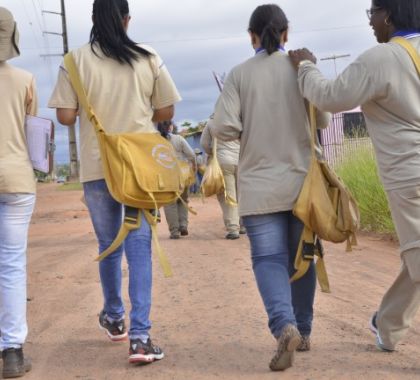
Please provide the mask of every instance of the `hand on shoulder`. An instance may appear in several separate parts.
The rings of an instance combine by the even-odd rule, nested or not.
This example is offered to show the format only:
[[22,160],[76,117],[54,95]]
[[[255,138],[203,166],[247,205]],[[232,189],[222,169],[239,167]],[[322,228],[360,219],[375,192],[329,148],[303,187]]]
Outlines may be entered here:
[[309,61],[315,64],[316,64],[317,60],[313,53],[306,48],[301,48],[303,49],[291,50],[288,53],[293,65],[297,69],[299,68],[299,64],[304,61]]

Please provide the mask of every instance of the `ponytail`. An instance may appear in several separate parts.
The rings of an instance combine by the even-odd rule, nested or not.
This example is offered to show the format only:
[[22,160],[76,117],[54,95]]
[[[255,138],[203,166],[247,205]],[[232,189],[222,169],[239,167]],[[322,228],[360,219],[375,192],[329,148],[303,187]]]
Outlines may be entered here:
[[96,56],[95,45],[97,44],[105,56],[114,59],[122,64],[126,63],[133,67],[133,61],[137,61],[140,56],[150,56],[151,53],[140,47],[128,37],[123,25],[123,21],[124,17],[129,16],[129,8],[127,0],[95,0],[93,6],[93,14],[92,12],[93,26],[90,35],[90,44],[92,50]]
[[272,23],[270,23],[264,27],[261,34],[260,38],[262,47],[267,51],[268,55],[270,55],[274,52],[278,50],[281,33],[281,31],[275,27]]
[[269,55],[278,50],[281,34],[288,29],[288,21],[284,13],[280,7],[275,4],[266,4],[257,7],[252,14],[249,23],[249,31],[256,34],[260,39],[262,47],[266,50]]

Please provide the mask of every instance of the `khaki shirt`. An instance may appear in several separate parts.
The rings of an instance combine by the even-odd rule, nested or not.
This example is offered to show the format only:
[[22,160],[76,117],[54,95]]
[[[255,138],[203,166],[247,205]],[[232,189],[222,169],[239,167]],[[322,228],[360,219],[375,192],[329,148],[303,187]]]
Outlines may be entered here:
[[24,127],[25,115],[36,115],[37,111],[37,97],[34,78],[32,74],[23,70],[14,67],[4,62],[0,62],[0,164],[0,193],[35,193],[36,189],[36,183],[32,165],[28,153]]
[[186,161],[190,161],[194,165],[196,161],[196,157],[194,151],[185,139],[185,138],[179,135],[173,134],[169,134],[169,140],[173,146],[176,152],[177,158],[179,160]]
[[[240,150],[238,171],[239,211],[241,216],[270,213],[291,210],[298,196],[308,169],[311,154],[310,129],[304,100],[300,93],[297,83],[297,74],[286,53],[278,51],[269,56],[263,51],[233,69],[229,74],[215,108],[214,123],[210,126],[212,135],[222,140],[229,141],[240,139]],[[329,120],[329,114],[318,113],[318,127],[327,127]]]
[[[238,140],[229,141],[217,140],[216,153],[217,151],[217,159],[221,165],[231,165],[238,166],[240,147],[240,141]],[[207,155],[212,155],[213,138],[211,134],[210,126],[214,121],[210,118],[207,125],[204,129],[200,140],[200,144]]]
[[[300,88],[304,96],[313,102],[319,108],[327,111],[338,112],[361,105],[366,121],[366,125],[374,147],[377,159],[379,172],[386,191],[420,184],[420,79],[412,60],[404,48],[393,42],[389,42],[370,49],[357,58],[336,80],[327,80],[313,64],[305,64],[299,69],[298,78]],[[409,40],[420,53],[420,36]]]
[[[133,62],[133,68],[127,64],[121,64],[115,60],[103,56],[99,48],[94,49],[98,56],[93,53],[90,44],[86,45],[72,52],[83,84],[90,102],[104,129],[108,133],[135,132],[144,132],[157,133],[152,120],[154,109],[160,109],[172,105],[181,99],[169,73],[159,56],[149,47],[141,46],[154,54],[149,57],[142,57]],[[94,129],[83,110],[79,110],[80,114],[80,181],[85,182],[104,178],[97,140]],[[48,106],[52,108],[61,108],[78,109],[78,99],[69,79],[68,75],[62,63],[60,67],[57,83],[49,102]]]

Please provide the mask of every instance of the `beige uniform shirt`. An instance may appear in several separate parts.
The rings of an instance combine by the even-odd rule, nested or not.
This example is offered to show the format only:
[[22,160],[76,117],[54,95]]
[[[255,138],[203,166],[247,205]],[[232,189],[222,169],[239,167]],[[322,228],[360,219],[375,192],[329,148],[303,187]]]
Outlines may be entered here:
[[[335,80],[326,80],[314,64],[301,65],[298,75],[299,85],[303,95],[313,102],[319,108],[328,111],[337,112],[353,108],[361,104],[365,116],[367,128],[374,147],[378,163],[379,172],[386,190],[391,190],[413,185],[420,184],[420,80],[413,62],[405,49],[395,43],[381,44],[365,52],[353,63]],[[408,39],[420,53],[420,37]]]
[[[216,153],[217,151],[217,159],[221,165],[231,165],[238,166],[240,147],[240,141],[238,140],[229,141],[217,140]],[[212,155],[213,138],[211,132],[210,125],[214,122],[210,118],[207,125],[204,129],[201,136],[200,143],[204,150],[208,155]]]
[[[150,58],[142,57],[137,61],[133,62],[133,68],[126,64],[120,64],[116,60],[104,57],[100,49],[95,49],[97,56],[92,52],[90,44],[86,45],[72,52],[89,100],[104,129],[108,133],[133,132],[144,132],[157,133],[152,120],[154,109],[159,109],[172,105],[181,99],[168,71],[160,58],[150,47],[141,46],[154,54]],[[79,110],[80,114],[80,181],[85,182],[104,178],[97,140],[94,129],[83,110]],[[61,108],[78,109],[78,101],[77,96],[69,80],[68,75],[62,63],[60,67],[57,83],[48,105],[52,108]]]
[[195,154],[193,150],[184,137],[174,134],[169,134],[169,140],[173,146],[176,152],[178,161],[179,160],[185,161],[189,161],[194,164],[195,162]]
[[33,75],[28,72],[14,67],[4,62],[0,62],[0,177],[0,193],[35,193],[36,189],[36,183],[32,165],[28,155],[24,126],[25,114],[36,115],[37,111],[37,98],[34,79]]
[[[230,73],[215,107],[214,124],[210,126],[213,136],[228,141],[240,139],[240,147],[238,184],[240,216],[263,214],[291,210],[301,189],[310,161],[310,128],[304,100],[299,91],[297,83],[297,75],[286,53],[278,51],[269,56],[263,51],[233,69]],[[329,120],[329,114],[318,113],[318,127],[327,127]]]

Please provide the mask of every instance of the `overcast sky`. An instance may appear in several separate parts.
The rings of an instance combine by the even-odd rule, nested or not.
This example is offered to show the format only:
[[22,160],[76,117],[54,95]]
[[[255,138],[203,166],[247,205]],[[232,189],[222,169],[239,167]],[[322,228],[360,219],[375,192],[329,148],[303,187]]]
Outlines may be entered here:
[[[130,0],[131,20],[128,33],[134,41],[146,43],[155,48],[165,62],[184,100],[176,106],[175,121],[179,124],[186,120],[194,123],[206,119],[211,114],[218,95],[218,90],[211,71],[228,73],[232,67],[252,56],[253,52],[247,32],[249,18],[252,12],[263,1],[246,0]],[[333,60],[318,61],[319,68],[329,77],[335,77],[335,68],[339,73],[362,52],[376,43],[364,9],[370,8],[370,0],[285,0],[279,3],[290,21],[289,41],[285,49],[293,49],[306,46],[320,59],[334,55],[351,54],[349,58],[336,59],[336,69]],[[45,108],[54,85],[61,57],[42,58],[41,54],[62,53],[62,37],[52,35],[43,35],[42,31],[61,32],[61,16],[42,13],[42,10],[60,12],[60,0],[0,0],[0,5],[7,8],[14,14],[20,33],[21,56],[8,62],[32,72],[36,77],[40,102],[39,116],[54,118],[54,112]],[[70,50],[79,47],[88,41],[91,25],[92,0],[66,0],[67,25]],[[56,159],[59,163],[68,162],[67,134],[64,127],[57,125],[56,141],[57,145]]]

